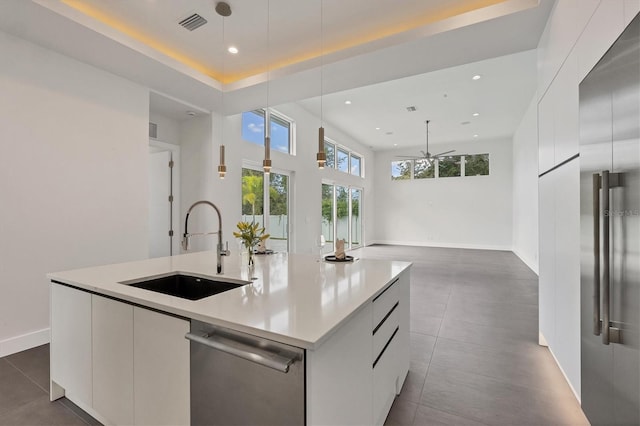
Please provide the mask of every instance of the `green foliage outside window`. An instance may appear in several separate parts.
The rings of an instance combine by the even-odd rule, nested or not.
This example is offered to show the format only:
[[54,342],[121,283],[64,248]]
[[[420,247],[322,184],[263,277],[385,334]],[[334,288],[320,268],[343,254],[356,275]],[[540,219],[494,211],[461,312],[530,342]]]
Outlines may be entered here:
[[478,154],[476,155],[471,155],[465,156],[465,176],[470,176],[489,175],[489,154]]
[[438,160],[439,170],[439,177],[457,177],[461,176],[461,156],[450,156],[445,158],[441,158]]
[[435,176],[435,169],[434,165],[435,161],[431,163],[426,160],[415,160],[414,171],[414,179],[432,178],[436,177]]

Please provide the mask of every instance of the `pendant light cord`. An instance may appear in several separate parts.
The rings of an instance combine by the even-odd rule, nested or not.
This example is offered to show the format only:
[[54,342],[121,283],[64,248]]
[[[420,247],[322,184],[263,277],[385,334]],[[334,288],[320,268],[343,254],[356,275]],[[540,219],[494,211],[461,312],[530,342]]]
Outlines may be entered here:
[[323,115],[323,104],[324,82],[324,22],[324,18],[323,14],[324,10],[324,1],[320,0],[320,21],[321,43],[321,50],[320,55],[321,61],[321,65],[320,92],[320,118],[321,124],[320,128],[324,126]]

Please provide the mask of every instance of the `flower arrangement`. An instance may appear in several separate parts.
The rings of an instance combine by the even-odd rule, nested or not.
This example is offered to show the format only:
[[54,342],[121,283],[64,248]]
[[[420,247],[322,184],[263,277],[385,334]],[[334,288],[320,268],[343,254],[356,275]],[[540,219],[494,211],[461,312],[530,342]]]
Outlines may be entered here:
[[242,221],[237,223],[238,232],[233,232],[234,237],[240,239],[243,245],[248,249],[249,257],[249,264],[253,265],[253,255],[254,247],[259,243],[269,238],[270,234],[265,234],[265,228],[254,222],[244,222]]

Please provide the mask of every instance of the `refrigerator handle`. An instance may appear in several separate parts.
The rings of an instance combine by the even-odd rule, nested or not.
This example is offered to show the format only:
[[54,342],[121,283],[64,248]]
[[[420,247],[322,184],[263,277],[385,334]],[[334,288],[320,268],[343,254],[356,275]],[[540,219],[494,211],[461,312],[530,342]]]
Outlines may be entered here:
[[593,214],[594,266],[594,270],[593,277],[594,281],[593,288],[593,334],[597,336],[601,334],[600,307],[600,194],[601,179],[599,172],[593,175]]
[[610,319],[610,290],[610,229],[609,210],[610,206],[609,181],[609,170],[602,171],[602,196],[603,200],[602,205],[603,235],[603,259],[602,292],[602,343],[606,345],[610,343],[609,329]]
[[602,234],[603,244],[602,293],[602,343],[606,345],[610,343],[621,343],[619,328],[611,327],[610,310],[610,220],[611,213],[610,210],[610,189],[621,185],[619,173],[611,173],[607,170],[602,172],[601,184],[602,182],[602,196],[603,200],[602,205],[603,235]]

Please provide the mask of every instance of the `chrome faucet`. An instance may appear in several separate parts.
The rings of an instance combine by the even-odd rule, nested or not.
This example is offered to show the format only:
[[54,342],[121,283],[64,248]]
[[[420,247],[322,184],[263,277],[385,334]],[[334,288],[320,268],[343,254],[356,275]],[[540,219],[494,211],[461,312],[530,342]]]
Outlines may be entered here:
[[[217,274],[223,274],[223,269],[222,256],[227,256],[231,253],[228,248],[228,241],[225,250],[222,246],[222,220],[220,211],[217,206],[210,202],[202,199],[201,201],[195,202],[188,210],[186,215],[184,233],[183,235],[182,246],[185,251],[189,251],[190,241],[190,237],[195,236],[217,234],[218,238],[216,249],[217,269]],[[196,233],[188,234],[188,226],[189,216],[194,207],[201,204],[205,204],[211,206],[216,211],[218,218],[218,232]]]

